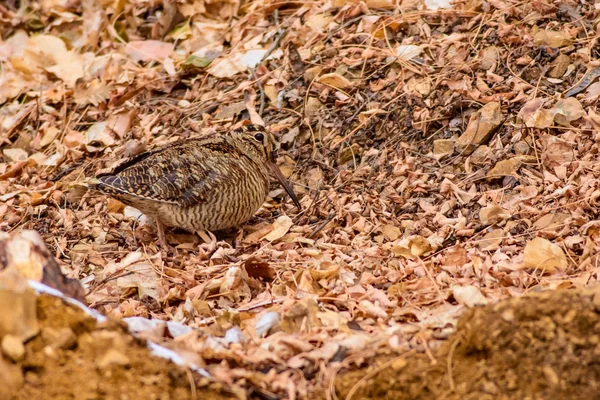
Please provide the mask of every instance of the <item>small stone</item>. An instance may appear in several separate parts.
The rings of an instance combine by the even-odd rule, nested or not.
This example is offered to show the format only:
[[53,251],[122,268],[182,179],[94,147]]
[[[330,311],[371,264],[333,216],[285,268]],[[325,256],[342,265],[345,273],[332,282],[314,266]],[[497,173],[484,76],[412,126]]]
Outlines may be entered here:
[[496,131],[501,126],[505,119],[501,111],[500,103],[496,102],[490,102],[473,114],[471,115],[469,123],[466,129],[456,142],[458,149],[465,155],[470,155],[479,146],[488,142]]
[[73,331],[68,327],[59,328],[43,327],[41,333],[42,338],[46,344],[54,348],[67,349],[74,349],[77,345],[77,337]]
[[394,371],[399,371],[403,369],[408,365],[408,361],[404,358],[399,358],[392,362],[391,367]]
[[18,395],[19,390],[23,387],[24,379],[21,366],[15,365],[0,357],[0,382],[2,383],[0,386],[0,399],[11,399]]
[[256,333],[260,338],[267,334],[270,330],[279,324],[281,319],[280,318],[279,313],[272,311],[268,311],[270,312],[265,313],[256,324],[255,329]]
[[528,143],[522,140],[517,142],[516,142],[513,147],[516,154],[519,155],[526,155],[530,152],[531,148]]
[[1,345],[2,353],[12,360],[14,362],[18,362],[23,360],[25,355],[25,348],[21,340],[15,336],[11,335],[5,335],[2,339]]
[[484,392],[491,395],[497,395],[498,393],[498,387],[493,382],[489,381],[485,381],[482,383],[482,387],[483,391]]
[[447,156],[453,154],[456,141],[455,139],[438,139],[434,140],[433,147],[433,154],[437,156]]
[[512,309],[506,309],[501,315],[501,317],[504,321],[509,322],[513,322],[515,318],[514,310]]
[[550,366],[544,366],[542,369],[543,372],[549,385],[549,386],[553,387],[557,386],[560,382],[559,376],[557,374]]
[[36,335],[39,331],[36,308],[36,294],[29,286],[27,282],[13,267],[0,273],[0,337],[9,334],[13,335],[24,341]]
[[490,153],[490,149],[487,145],[484,145],[477,147],[470,157],[470,160],[472,164],[485,164],[487,158]]
[[533,40],[535,45],[539,46],[544,45],[557,48],[564,47],[572,44],[574,38],[567,32],[561,31],[541,30],[535,34]]
[[126,366],[130,364],[130,359],[123,353],[115,349],[109,349],[105,354],[98,359],[97,365],[100,369],[104,369],[111,366],[115,365],[120,366]]
[[133,157],[139,154],[140,154],[146,150],[146,146],[142,143],[139,141],[135,139],[129,139],[125,144],[125,156],[128,157]]

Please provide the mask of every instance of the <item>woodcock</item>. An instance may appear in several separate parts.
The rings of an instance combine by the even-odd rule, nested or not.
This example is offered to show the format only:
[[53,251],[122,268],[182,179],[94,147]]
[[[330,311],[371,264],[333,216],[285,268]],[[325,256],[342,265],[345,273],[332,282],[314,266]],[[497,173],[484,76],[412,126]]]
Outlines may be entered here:
[[111,173],[99,175],[90,181],[91,188],[107,194],[155,218],[161,245],[166,246],[164,226],[179,227],[194,232],[219,230],[237,226],[251,218],[264,202],[269,192],[269,176],[271,172],[278,179],[296,205],[300,207],[299,201],[273,160],[273,138],[263,127],[256,125],[246,125],[225,135],[205,138],[190,139],[138,155],[116,167]]

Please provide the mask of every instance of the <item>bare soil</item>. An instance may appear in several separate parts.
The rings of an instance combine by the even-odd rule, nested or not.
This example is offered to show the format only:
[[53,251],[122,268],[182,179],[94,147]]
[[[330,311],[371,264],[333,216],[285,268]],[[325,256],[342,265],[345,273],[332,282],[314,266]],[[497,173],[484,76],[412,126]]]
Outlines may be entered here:
[[462,316],[457,331],[441,346],[431,352],[429,356],[425,353],[383,359],[367,368],[338,375],[336,386],[337,398],[368,399],[572,399],[600,399],[600,290],[596,288],[577,291],[560,290],[544,292],[525,297],[506,300],[494,305],[471,309]]
[[[398,357],[384,355],[374,360],[367,360],[368,368],[340,371],[335,378],[335,396],[344,399],[600,399],[600,287],[580,290],[563,290],[542,292],[467,311],[461,318],[456,332],[438,348],[422,353],[411,351]],[[67,305],[59,299],[43,295],[38,298],[38,316],[41,332],[26,344],[26,357],[17,364],[19,372],[10,374],[12,381],[7,387],[22,386],[12,394],[14,399],[217,399],[236,398],[221,386],[160,358],[150,355],[144,341],[132,337],[121,323],[114,321],[99,323],[79,310]],[[312,394],[319,398],[335,398],[327,389]]]
[[67,305],[60,299],[42,294],[38,299],[38,318],[41,329],[40,333],[26,344],[25,358],[17,364],[21,371],[10,373],[12,388],[23,385],[11,395],[13,399],[56,399],[184,399],[199,398],[208,400],[236,398],[222,391],[218,386],[210,386],[207,380],[164,359],[150,355],[145,342],[131,336],[124,325],[115,321],[100,323],[80,310]]

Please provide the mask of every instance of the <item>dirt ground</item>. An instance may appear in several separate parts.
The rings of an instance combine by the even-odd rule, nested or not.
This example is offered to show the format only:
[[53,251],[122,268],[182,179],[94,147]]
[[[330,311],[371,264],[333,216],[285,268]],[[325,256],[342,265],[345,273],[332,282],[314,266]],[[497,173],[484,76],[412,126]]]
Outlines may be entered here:
[[457,331],[444,344],[429,355],[422,353],[383,360],[365,370],[359,370],[339,375],[335,385],[338,398],[353,399],[573,399],[600,399],[600,362],[598,356],[600,352],[600,288],[577,291],[562,290],[544,292],[525,297],[506,300],[494,305],[472,309],[461,317]]
[[25,355],[16,365],[0,357],[0,368],[4,389],[0,391],[0,398],[17,400],[24,399],[78,399],[189,399],[196,398],[210,400],[236,398],[220,390],[218,386],[209,387],[207,379],[186,371],[161,358],[150,355],[145,343],[128,334],[125,325],[114,321],[98,323],[80,310],[66,304],[59,298],[43,295],[38,298],[37,310],[40,333],[27,343]]
[[[600,383],[600,364],[598,360],[600,340],[600,288],[593,289],[548,291],[469,310],[461,318],[456,332],[438,348],[421,353],[411,352],[397,357],[387,356],[368,361],[370,367],[356,370],[341,370],[334,379],[335,397],[330,389],[311,394],[317,398],[361,399],[598,399]],[[220,386],[159,358],[149,355],[145,343],[129,335],[124,325],[114,321],[100,323],[59,299],[44,295],[38,298],[37,311],[41,332],[26,344],[25,357],[16,364],[4,359],[1,371],[5,384],[4,398],[24,399],[228,399],[237,397]],[[250,398],[266,398],[255,393]]]

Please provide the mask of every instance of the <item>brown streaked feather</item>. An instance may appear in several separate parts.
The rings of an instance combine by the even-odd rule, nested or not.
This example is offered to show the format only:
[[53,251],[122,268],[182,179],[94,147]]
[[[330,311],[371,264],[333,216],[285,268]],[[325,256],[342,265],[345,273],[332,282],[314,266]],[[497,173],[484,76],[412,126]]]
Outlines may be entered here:
[[243,168],[236,159],[245,158],[238,149],[226,142],[222,136],[208,139],[194,139],[140,155],[120,165],[111,174],[103,174],[98,176],[99,183],[95,185],[96,189],[112,195],[127,194],[150,200],[188,207],[208,199],[210,190],[218,190],[219,181],[225,183],[237,174],[243,174]]
[[89,181],[89,186],[110,195],[156,219],[162,225],[180,227],[191,231],[224,229],[238,225],[246,221],[260,208],[269,193],[269,176],[272,171],[295,203],[299,203],[291,188],[273,161],[273,139],[263,127],[247,125],[222,136],[191,139],[141,154],[121,163],[109,173],[104,173]]

